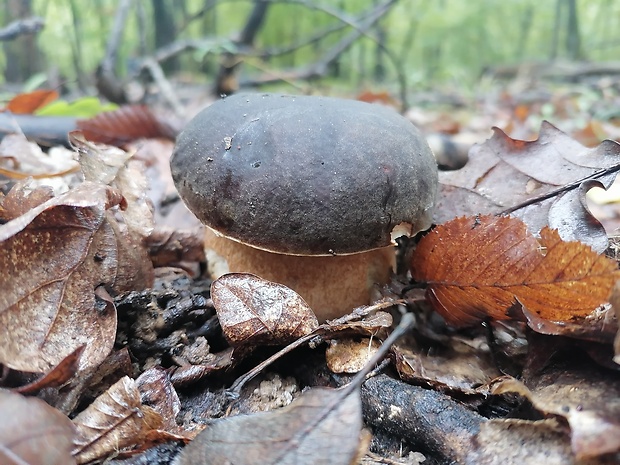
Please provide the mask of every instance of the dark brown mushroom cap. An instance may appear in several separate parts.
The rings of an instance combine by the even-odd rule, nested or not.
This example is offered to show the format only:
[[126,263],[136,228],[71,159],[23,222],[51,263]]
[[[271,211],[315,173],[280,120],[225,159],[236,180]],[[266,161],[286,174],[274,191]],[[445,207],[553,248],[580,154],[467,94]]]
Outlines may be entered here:
[[410,122],[389,108],[357,101],[323,97],[268,94],[238,94],[216,102],[196,116],[179,136],[171,161],[172,175],[180,195],[193,213],[205,224],[225,236],[254,247],[280,253],[296,255],[350,254],[386,246],[392,243],[391,232],[400,223],[411,223],[410,233],[415,233],[430,226],[438,180],[436,162],[423,136]]

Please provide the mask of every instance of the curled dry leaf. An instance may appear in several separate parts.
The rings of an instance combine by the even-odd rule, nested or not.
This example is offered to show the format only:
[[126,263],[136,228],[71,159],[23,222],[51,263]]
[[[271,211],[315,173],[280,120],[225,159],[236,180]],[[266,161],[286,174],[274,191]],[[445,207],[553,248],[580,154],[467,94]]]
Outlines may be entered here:
[[617,375],[607,372],[603,372],[592,366],[567,369],[561,366],[555,366],[547,369],[536,378],[528,380],[528,386],[516,379],[509,377],[500,378],[491,385],[493,394],[515,393],[526,398],[543,414],[548,415],[564,418],[570,427],[570,443],[573,453],[580,459],[620,452],[620,391]]
[[141,395],[142,402],[156,410],[162,417],[162,425],[168,432],[178,432],[179,428],[176,422],[176,418],[180,411],[181,405],[177,393],[172,384],[169,376],[162,368],[150,368],[141,374],[136,380],[136,385]]
[[52,184],[56,187],[66,189],[66,181],[61,179],[52,180],[51,178],[57,178],[78,171],[79,166],[74,156],[74,152],[63,147],[53,147],[45,153],[38,144],[30,141],[21,133],[4,135],[0,144],[0,174],[12,179],[25,179],[30,177],[34,179],[45,179],[46,184]]
[[[593,186],[609,187],[615,178],[620,160],[620,145],[608,139],[595,148],[586,148],[547,122],[543,122],[538,140],[529,142],[512,139],[499,129],[494,127],[494,136],[484,143],[473,147],[470,151],[470,160],[461,170],[439,173],[440,189],[434,217],[436,223],[443,223],[458,216],[481,214],[495,214],[537,197],[549,194],[562,187],[575,183],[570,189],[558,193],[543,201],[514,211],[513,215],[521,218],[535,235],[546,225],[559,230],[560,236],[565,240],[578,240],[591,246],[598,252],[604,251],[607,246],[607,235],[603,227],[588,210],[584,194]],[[596,180],[583,183],[577,182],[597,173]]]
[[254,344],[284,344],[310,333],[318,327],[318,322],[312,310],[298,293],[285,286],[268,281],[251,274],[243,273],[229,273],[214,281],[211,286],[211,296],[219,318],[223,333],[231,345]]
[[235,416],[214,421],[187,446],[174,463],[176,465],[231,463],[238,465],[252,464],[307,465],[322,463],[349,465],[357,455],[362,425],[361,401],[358,388],[345,398],[341,390],[322,388],[315,388],[307,391],[288,406],[278,410],[262,413]]
[[379,345],[376,339],[364,338],[358,341],[350,339],[336,340],[332,340],[326,351],[326,362],[329,369],[335,373],[355,373],[359,372],[373,355],[377,352]]
[[10,465],[15,464],[44,465],[69,465],[77,463],[71,455],[75,433],[73,425],[67,417],[41,400],[34,398],[27,398],[19,394],[0,389],[0,463]]
[[[472,447],[467,456],[466,465],[513,465],[534,464],[557,465],[586,465],[576,461],[570,449],[570,443],[562,426],[552,418],[538,421],[530,421],[509,418],[507,419],[494,419],[480,423],[480,430],[472,441]],[[597,464],[588,461],[588,465],[595,465]]]
[[162,425],[161,415],[151,408],[142,404],[140,393],[133,380],[128,377],[123,377],[99,397],[73,420],[79,435],[72,453],[80,464],[85,463],[111,455],[121,449],[138,445],[142,443],[147,433],[158,428]]
[[[615,313],[617,323],[620,320],[620,281],[616,281],[610,300],[613,309]],[[620,327],[616,333],[614,343],[614,362],[620,365]]]
[[79,360],[84,350],[85,346],[81,346],[66,357],[48,373],[36,380],[32,382],[15,389],[15,391],[24,394],[34,394],[38,392],[43,388],[58,387],[62,386],[75,376],[79,365]]
[[435,228],[421,240],[412,258],[411,271],[415,280],[427,283],[427,297],[435,309],[451,324],[457,326],[472,325],[486,319],[507,319],[509,309],[517,300],[530,311],[547,320],[566,321],[584,318],[607,300],[614,284],[620,275],[615,262],[594,252],[586,245],[576,242],[563,242],[556,231],[544,228],[539,242],[528,230],[520,219],[505,217],[483,216],[472,218],[458,218]]
[[120,203],[121,198],[116,191],[105,186],[84,183],[68,193],[55,197],[0,227],[0,269],[12,271],[4,274],[0,296],[0,362],[13,369],[31,372],[46,372],[80,346],[86,345],[80,361],[80,369],[98,365],[108,354],[114,344],[116,325],[116,311],[112,303],[95,297],[95,290],[101,286],[111,285],[115,281],[117,262],[117,250],[113,231],[106,217],[106,210]]

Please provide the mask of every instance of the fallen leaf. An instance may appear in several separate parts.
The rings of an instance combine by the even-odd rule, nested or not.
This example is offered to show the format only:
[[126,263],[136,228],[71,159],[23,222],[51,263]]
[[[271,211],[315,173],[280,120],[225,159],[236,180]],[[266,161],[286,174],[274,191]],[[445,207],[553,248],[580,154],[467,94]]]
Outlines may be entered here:
[[[12,179],[25,179],[30,177],[34,179],[45,179],[48,184],[52,184],[52,178],[59,178],[78,171],[79,165],[75,159],[74,152],[63,147],[54,147],[44,152],[38,144],[30,141],[21,133],[4,135],[0,144],[0,173]],[[60,179],[56,181],[57,185],[61,183]]]
[[415,385],[425,385],[441,392],[453,392],[469,394],[475,394],[478,387],[486,384],[500,375],[493,358],[488,347],[478,347],[467,344],[455,336],[447,340],[445,346],[435,344],[415,349],[408,345],[395,345],[393,349],[395,367],[398,372],[400,379]]
[[334,373],[347,373],[351,374],[359,372],[376,352],[379,346],[379,342],[376,339],[364,338],[358,341],[350,339],[337,340],[333,340],[327,348],[326,353],[326,363],[328,368]]
[[[616,317],[616,324],[620,326],[620,308],[620,281],[617,281],[614,286],[610,299],[611,305]],[[615,336],[614,343],[614,357],[613,359],[616,364],[620,365],[620,327],[619,327],[617,331]]]
[[0,227],[0,269],[12,271],[4,274],[0,296],[0,362],[13,369],[30,372],[47,372],[80,346],[86,346],[80,361],[80,369],[98,365],[109,353],[114,343],[116,328],[116,312],[113,304],[95,297],[95,290],[102,285],[111,285],[115,279],[117,254],[114,233],[106,217],[106,210],[120,203],[118,192],[105,186],[84,183],[65,194],[55,197]]
[[[563,427],[557,421],[550,419],[535,421],[507,418],[509,419],[493,419],[480,423],[480,430],[472,440],[472,447],[467,456],[466,465],[494,465],[498,464],[507,465],[538,464],[553,465],[576,465],[582,463],[576,461],[570,449],[570,442]],[[589,461],[587,465],[595,465]]]
[[508,310],[518,300],[528,311],[536,313],[542,318],[555,321],[569,321],[584,318],[607,300],[620,273],[615,262],[594,252],[587,246],[578,242],[563,242],[556,231],[546,228],[542,229],[540,242],[527,230],[525,224],[517,218],[484,216],[472,218],[458,218],[435,228],[421,239],[411,261],[412,278],[428,285],[426,294],[433,307],[451,324],[457,326],[473,325],[486,319],[509,319]]
[[77,121],[77,126],[88,140],[116,146],[120,146],[137,139],[161,137],[171,139],[177,137],[174,129],[160,118],[155,115],[149,107],[142,105],[134,105],[132,106],[124,106],[112,111],[101,113],[94,117]]
[[136,380],[136,386],[140,393],[142,403],[152,408],[160,414],[162,418],[162,426],[166,431],[178,433],[180,430],[176,422],[176,418],[180,411],[181,407],[180,401],[176,391],[171,383],[169,375],[162,368],[150,368],[143,372]]
[[82,412],[72,420],[79,434],[72,452],[79,464],[85,463],[111,455],[121,449],[138,445],[142,443],[146,434],[151,431],[159,428],[162,424],[161,415],[151,408],[142,404],[140,393],[134,381],[128,377],[124,377],[100,396]]
[[526,378],[527,385],[521,381],[510,377],[498,378],[491,386],[492,394],[514,393],[526,398],[544,415],[560,417],[566,421],[570,428],[570,442],[573,453],[579,458],[595,457],[620,451],[620,392],[617,375],[599,368],[588,360],[586,366],[578,361],[571,360],[565,363],[551,366],[535,376]]
[[70,465],[76,463],[71,453],[75,431],[71,421],[64,415],[41,400],[36,398],[28,398],[19,394],[0,389],[0,462],[4,465]]
[[38,206],[54,197],[53,189],[48,186],[41,186],[32,188],[29,180],[23,180],[16,183],[2,200],[0,207],[0,217],[7,222],[20,216],[25,214],[30,210]]
[[[469,161],[461,170],[439,173],[440,188],[434,220],[439,224],[463,215],[496,214],[540,196],[551,194],[549,198],[510,212],[525,222],[532,233],[537,234],[545,225],[557,229],[563,240],[578,240],[589,245],[598,252],[604,251],[607,246],[607,235],[603,227],[589,212],[585,197],[586,191],[595,186],[608,188],[616,177],[617,169],[611,169],[620,164],[620,144],[609,140],[603,141],[597,148],[586,148],[547,122],[543,122],[538,140],[529,142],[512,139],[496,127],[492,138],[470,150]],[[575,182],[571,189],[553,194],[556,190]],[[576,182],[600,172],[595,178],[585,183]]]
[[22,394],[34,394],[44,388],[59,387],[66,383],[75,376],[79,365],[79,360],[84,350],[84,346],[80,346],[74,351],[66,357],[48,373],[36,380],[32,382],[15,389],[15,392],[18,392]]
[[318,326],[318,322],[312,310],[298,294],[286,286],[268,281],[248,273],[228,273],[214,281],[211,286],[211,295],[224,335],[231,345],[252,344],[285,344],[314,331]]
[[56,100],[59,96],[58,92],[54,90],[39,89],[31,92],[19,94],[12,98],[7,104],[5,110],[15,114],[33,114],[35,111]]
[[232,463],[236,465],[253,464],[310,465],[322,463],[349,465],[357,455],[362,425],[362,415],[359,388],[344,398],[341,390],[322,388],[314,388],[307,391],[286,407],[274,411],[230,417],[214,421],[189,444],[175,461],[174,465],[188,465],[214,463]]

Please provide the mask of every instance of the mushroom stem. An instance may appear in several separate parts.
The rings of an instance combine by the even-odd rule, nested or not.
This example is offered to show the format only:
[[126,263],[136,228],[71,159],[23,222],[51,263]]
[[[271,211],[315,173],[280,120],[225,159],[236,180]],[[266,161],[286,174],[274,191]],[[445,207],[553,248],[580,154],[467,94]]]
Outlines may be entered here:
[[369,304],[376,285],[387,284],[395,265],[395,249],[391,246],[355,254],[339,256],[299,256],[279,254],[257,249],[217,235],[207,227],[205,238],[205,247],[215,253],[207,253],[209,260],[209,270],[214,280],[227,272],[246,272],[254,274],[271,281],[286,285],[300,294],[313,310],[320,321],[337,318],[349,312],[355,307]]

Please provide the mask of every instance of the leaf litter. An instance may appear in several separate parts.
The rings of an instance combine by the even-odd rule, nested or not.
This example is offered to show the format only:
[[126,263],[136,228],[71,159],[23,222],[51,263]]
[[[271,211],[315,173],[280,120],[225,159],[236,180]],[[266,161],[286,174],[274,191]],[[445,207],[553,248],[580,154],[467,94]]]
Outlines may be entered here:
[[[562,219],[562,215],[565,216],[563,225],[568,225],[563,231],[560,227],[560,235],[565,238],[566,231],[577,231],[577,236],[582,235],[588,235],[593,231],[598,231],[598,239],[592,243],[597,250],[601,250],[602,244],[599,225],[589,226],[593,218],[587,210],[584,198],[585,192],[590,186],[589,181],[579,182],[585,177],[598,176],[602,170],[612,170],[613,160],[615,156],[615,146],[612,144],[603,144],[596,149],[592,149],[594,154],[586,153],[587,150],[577,145],[571,145],[570,141],[555,132],[551,128],[543,126],[539,140],[532,143],[523,143],[509,138],[505,135],[503,143],[501,140],[494,140],[495,148],[504,146],[508,147],[508,154],[498,153],[493,154],[497,157],[496,163],[489,169],[488,173],[483,173],[478,181],[485,187],[490,189],[489,185],[483,184],[491,179],[495,179],[498,184],[497,188],[498,192],[490,190],[486,190],[478,191],[478,185],[471,189],[468,187],[453,186],[455,191],[460,191],[458,195],[466,196],[473,195],[473,199],[478,203],[481,198],[488,202],[491,198],[490,204],[492,208],[491,213],[509,210],[516,204],[529,202],[534,198],[550,196],[542,201],[543,207],[538,208],[534,208],[533,203],[516,210],[514,213],[518,215],[520,214],[519,210],[527,211],[528,215],[522,215],[525,220],[528,227],[535,235],[540,233],[540,240],[533,239],[528,236],[523,238],[523,244],[513,248],[522,253],[530,247],[536,246],[536,254],[526,255],[530,259],[537,264],[535,268],[539,272],[547,267],[543,263],[546,259],[557,264],[557,256],[552,261],[546,258],[549,253],[549,249],[558,248],[558,255],[562,255],[567,252],[573,253],[568,257],[573,257],[574,261],[589,263],[593,266],[597,263],[598,259],[594,258],[597,254],[589,255],[586,252],[587,248],[577,250],[574,245],[569,245],[559,240],[556,233],[550,230],[544,229],[545,224],[552,226]],[[252,289],[258,289],[258,294],[267,296],[265,299],[252,297],[252,292],[248,292],[244,293],[237,290],[230,292],[234,286],[225,286],[224,290],[230,294],[224,300],[225,304],[220,303],[218,311],[222,316],[222,321],[226,322],[226,315],[227,307],[236,308],[231,302],[236,301],[235,305],[240,306],[242,313],[247,316],[243,320],[248,326],[242,331],[240,339],[230,339],[237,344],[251,346],[267,343],[284,344],[286,340],[294,339],[302,334],[306,334],[301,338],[309,341],[318,334],[326,335],[333,334],[339,331],[343,333],[347,332],[358,336],[363,333],[368,334],[374,334],[391,323],[391,316],[377,308],[370,311],[371,314],[366,316],[360,320],[359,315],[351,319],[344,321],[336,322],[328,328],[324,328],[315,333],[318,329],[312,324],[298,334],[294,333],[295,329],[295,322],[300,323],[296,319],[300,315],[304,315],[309,309],[301,310],[305,307],[297,302],[292,305],[283,305],[282,300],[292,303],[285,289],[279,289],[277,283],[259,282],[260,278],[252,278],[244,277],[241,284]],[[144,195],[145,185],[141,183],[139,174],[134,171],[126,171],[127,177],[132,181],[137,181],[130,190],[125,190],[123,186],[127,186],[131,185],[122,180],[123,176],[122,171],[128,165],[132,165],[132,160],[128,160],[128,155],[122,152],[118,152],[119,159],[115,160],[113,151],[101,146],[95,145],[87,141],[74,136],[73,143],[78,149],[84,169],[88,171],[88,164],[94,161],[95,163],[90,171],[93,176],[89,175],[88,180],[97,184],[111,184],[111,193],[118,190],[122,191],[121,200],[110,208],[104,209],[105,220],[118,227],[114,231],[117,237],[126,237],[120,241],[130,244],[129,250],[143,247],[142,240],[149,237],[152,230],[151,214],[148,209],[148,202]],[[481,346],[471,345],[465,350],[453,341],[457,339],[446,338],[442,340],[446,346],[446,350],[440,354],[428,349],[428,344],[422,344],[418,347],[414,346],[413,353],[406,363],[410,363],[409,370],[413,365],[413,371],[408,373],[402,368],[405,367],[404,359],[396,359],[397,366],[399,366],[400,376],[410,382],[417,384],[423,384],[434,390],[445,391],[450,393],[460,399],[464,399],[463,394],[469,393],[473,395],[476,392],[485,392],[486,386],[493,385],[489,378],[498,374],[492,369],[487,369],[486,362],[479,365],[482,369],[479,376],[467,377],[459,384],[460,373],[458,368],[464,368],[463,373],[466,373],[465,367],[477,367],[476,352],[476,347],[483,347]],[[115,389],[108,391],[103,395],[102,399],[114,395],[113,399],[120,400],[120,402],[113,401],[107,404],[114,414],[107,421],[105,417],[100,418],[101,424],[101,431],[104,436],[116,437],[114,431],[115,427],[111,418],[123,418],[123,409],[127,406],[132,406],[142,412],[141,415],[146,415],[150,417],[152,407],[155,407],[164,423],[155,422],[155,428],[151,428],[146,432],[137,428],[136,431],[143,431],[139,433],[128,432],[127,435],[133,439],[126,442],[127,449],[133,449],[142,442],[144,448],[149,446],[142,441],[145,437],[152,438],[153,436],[158,437],[163,440],[170,439],[184,440],[189,436],[180,434],[183,432],[174,427],[174,418],[178,413],[178,397],[175,390],[178,386],[162,373],[147,372],[149,375],[149,380],[144,382],[144,391],[140,388],[140,398],[139,402],[132,389],[125,389],[127,396],[118,394]],[[587,310],[591,307],[589,299],[600,301],[599,297],[593,298],[592,295],[597,294],[599,290],[591,293],[586,292],[588,298],[584,298],[587,303],[580,306],[573,312],[574,308],[560,306],[559,311],[556,305],[548,305],[541,307],[532,304],[540,304],[539,299],[534,298],[539,294],[525,292],[525,296],[522,300],[522,294],[514,293],[499,293],[501,299],[493,303],[487,300],[485,305],[479,306],[474,305],[475,311],[470,308],[466,310],[459,310],[461,313],[455,323],[457,326],[463,324],[469,325],[473,324],[477,321],[484,320],[491,318],[506,319],[514,317],[514,313],[508,310],[506,306],[506,302],[512,302],[508,304],[509,308],[515,301],[515,295],[518,299],[517,302],[523,305],[524,310],[521,315],[526,318],[531,317],[538,320],[534,323],[530,323],[531,327],[540,324],[541,320],[548,326],[550,321],[544,318],[554,318],[553,323],[557,323],[556,317],[560,319],[560,329],[555,333],[547,331],[547,334],[568,334],[564,330],[562,325],[575,324],[579,327],[584,321],[589,323],[590,313],[592,309]],[[546,179],[540,180],[535,176],[537,173],[528,172],[525,168],[525,161],[526,157],[519,158],[517,156],[519,152],[531,155],[537,150],[546,150],[550,148],[546,145],[553,145],[554,143],[558,144],[564,150],[574,151],[574,154],[581,154],[586,158],[595,160],[592,166],[586,166],[590,171],[590,175],[585,172],[579,174],[583,177],[569,182],[571,186],[568,190],[564,187],[567,185],[552,184],[559,181],[551,179]],[[323,429],[323,422],[329,425],[332,420],[339,424],[340,416],[346,416],[346,412],[339,413],[332,418],[333,412],[340,412],[340,406],[349,403],[349,399],[356,392],[351,390],[351,394],[347,397],[340,397],[341,402],[330,406],[330,401],[332,404],[339,394],[332,398],[332,394],[319,393],[315,395],[321,399],[317,402],[311,400],[315,394],[308,394],[308,400],[304,401],[302,396],[299,404],[294,407],[303,409],[311,412],[311,420],[299,418],[303,423],[305,420],[305,426],[302,426],[294,432],[283,432],[289,435],[284,438],[285,443],[290,440],[290,444],[294,445],[299,444],[297,440],[306,438],[313,439],[308,444],[304,444],[309,452],[311,448],[309,444],[313,443],[314,448],[320,448],[322,441],[331,439],[325,437],[327,428]],[[450,253],[446,254],[441,262],[439,255],[435,255],[431,260],[435,267],[440,269],[444,267],[442,272],[446,272],[446,264],[460,264],[458,260],[467,259],[468,253],[474,253],[470,249],[475,249],[475,247],[471,247],[471,243],[476,241],[475,236],[466,236],[462,239],[456,231],[460,231],[457,227],[450,235],[439,228],[439,233],[434,234],[441,234],[441,242],[446,243],[453,241],[454,247],[448,247]],[[29,214],[28,210],[37,208],[44,203],[58,198],[58,195],[53,198],[53,192],[45,192],[42,190],[37,190],[29,194],[33,197],[30,199],[31,205],[26,204],[30,196],[25,192],[15,192],[14,199],[24,199],[13,203],[14,207],[11,207],[10,197],[7,197],[4,203],[5,207],[9,206],[9,215],[11,210],[14,210],[13,218]],[[226,430],[233,431],[239,426],[230,426],[229,422],[236,421],[242,422],[243,419],[254,418],[253,414],[250,416],[240,417],[238,421],[233,418],[227,418],[223,420],[217,420],[211,423],[205,431],[205,435],[211,429],[213,434],[217,437],[224,438],[221,450],[211,451],[208,453],[225,454],[235,454],[234,449],[239,448],[235,437],[227,436]],[[493,437],[499,442],[502,437],[507,437],[518,438],[514,434],[514,430],[519,430],[524,422],[529,422],[538,424],[538,433],[534,433],[534,437],[538,434],[544,445],[544,439],[553,436],[544,432],[554,430],[557,434],[557,424],[552,425],[549,423],[536,423],[538,420],[532,421],[518,418],[505,421],[512,422],[505,430],[500,427],[501,432],[495,431]],[[66,354],[68,358],[62,359],[55,362],[48,362],[34,371],[45,372],[52,374],[50,387],[57,383],[61,382],[72,375],[75,369],[72,364],[76,361],[70,359],[70,355]],[[132,265],[125,267],[126,272],[117,272],[116,277],[112,286],[105,286],[118,290],[125,289],[130,290],[134,290],[139,288],[148,282],[149,271],[134,281],[133,282]],[[484,209],[480,208],[480,211],[476,211],[478,208],[474,206],[471,212],[466,210],[458,211],[458,208],[470,208],[473,204],[467,200],[455,206],[457,210],[447,214],[448,217],[451,214],[458,216],[469,214],[473,216],[467,219],[459,219],[463,222],[462,227],[467,223],[470,227],[480,220],[482,216],[477,218],[473,215],[480,213],[485,213]],[[601,447],[597,442],[589,441],[587,449],[589,457],[595,457],[607,451],[613,454],[615,443],[607,441],[605,447]],[[238,357],[244,358],[245,354],[236,349],[232,350],[227,350],[220,352],[222,356],[221,366],[230,368],[236,363]],[[98,446],[103,446],[98,450],[96,446],[91,450],[87,447],[84,448],[87,454],[97,449],[96,456],[102,458],[113,454],[117,449],[112,448],[113,441],[107,443],[103,440],[95,440]],[[263,420],[268,420],[266,425],[273,426],[277,432],[278,424],[283,422],[276,415],[281,412],[284,419],[286,410],[282,410],[269,413],[273,416],[256,419],[259,431],[263,428]],[[469,172],[474,172],[480,168],[480,163],[485,162],[492,158],[488,154],[483,157],[477,158],[473,155],[467,166],[462,170],[472,170]],[[601,427],[606,425],[605,419],[600,416],[584,415],[578,420],[582,423],[589,421],[593,427]],[[276,308],[283,309],[289,307],[294,310],[292,313],[282,312],[283,318],[268,319],[263,313],[267,314],[274,313],[274,308],[267,305],[267,303],[276,303]],[[501,182],[507,183],[497,178],[492,178],[502,171],[510,173],[506,179],[511,180],[517,176],[523,182],[514,184],[501,186]],[[567,160],[561,155],[559,159],[554,159],[555,155],[550,152],[545,155],[551,156],[550,163],[555,162],[559,163],[559,171],[567,170],[567,167],[573,168]],[[112,300],[106,301],[105,291],[104,287],[101,286],[95,289],[97,296],[97,302],[105,307],[112,304]],[[572,272],[579,268],[576,264],[571,265],[564,263],[558,270],[551,267],[547,271],[552,274],[553,271],[562,274],[568,271]],[[571,459],[571,451],[567,452],[566,451],[563,433],[553,437],[560,441],[556,444],[561,444],[557,450],[561,450],[563,455],[557,455]],[[442,357],[449,359],[453,357],[460,360],[454,363],[454,367],[450,367],[443,370],[436,370],[435,367],[441,365],[441,361]],[[192,341],[193,336],[189,329],[183,331],[183,335],[179,338],[178,333],[174,333],[167,337],[172,341],[182,341],[189,337]],[[450,287],[454,285],[449,275],[443,275],[433,285]],[[358,431],[357,435],[352,433],[353,428],[345,436],[351,440],[351,444],[360,444],[360,437],[358,427],[356,422],[354,431]],[[482,441],[483,437],[480,435],[475,439],[480,440],[476,445],[477,449],[474,452],[479,452],[486,447],[491,451],[491,443]],[[278,454],[284,453],[285,457],[296,457],[293,455],[287,455],[289,451],[293,451],[294,447],[288,445],[281,449],[277,449],[273,451],[277,460]],[[189,382],[194,382],[202,376],[207,376],[214,373],[215,363],[213,367],[206,365],[198,368],[203,370],[203,374]],[[158,298],[157,302],[153,302],[153,305],[157,305],[170,299],[170,289],[166,290],[164,289]],[[262,451],[269,447],[261,442],[259,437],[254,444],[255,448],[250,452]],[[146,255],[145,249],[141,249],[135,258],[137,261],[133,263],[144,263]],[[478,253],[480,259],[488,258],[499,251],[494,251],[490,248],[484,253]],[[432,317],[424,323],[442,331],[442,325],[437,326],[437,322]],[[497,286],[486,284],[479,285],[475,281],[471,287],[490,288],[501,288],[502,286]],[[602,401],[608,398],[610,391],[605,388],[598,393]],[[501,264],[498,260],[497,263],[493,263],[488,271],[489,275],[494,270],[501,269]],[[521,233],[521,227],[512,226],[509,228],[518,238]],[[35,384],[31,385],[23,384],[24,387],[29,386],[30,392],[35,392],[42,386]],[[485,266],[478,263],[476,270],[481,272],[477,276],[486,278],[482,268]],[[449,180],[465,181],[466,176],[461,173],[460,178],[457,175]],[[590,279],[586,274],[582,276],[578,274],[576,280],[579,282]],[[347,458],[353,457],[353,447],[346,447]],[[474,299],[465,292],[466,299],[464,299],[465,303],[471,304]],[[479,463],[494,463],[490,461],[487,453]],[[485,425],[490,425],[496,420],[493,420],[482,423],[482,429],[490,429]],[[515,288],[527,287],[521,282],[512,283]],[[53,372],[54,365],[62,368],[60,375]],[[541,374],[549,373],[548,367],[541,367]],[[204,441],[195,441],[196,447],[200,447],[204,446]],[[602,176],[606,183],[610,178],[604,176],[615,174],[610,172]],[[575,165],[579,166],[583,166],[583,160],[576,160]],[[106,179],[98,178],[98,173],[102,173],[109,178]],[[135,270],[142,270],[144,265],[134,265]],[[89,455],[81,456],[80,460],[90,460]],[[386,305],[384,308],[394,306],[396,301],[392,299],[392,303]],[[558,291],[554,297],[561,300],[561,292]],[[418,332],[417,337],[425,338],[424,332]],[[540,385],[548,384],[553,387],[553,382],[545,381]],[[599,286],[595,280],[591,282],[591,287]],[[174,255],[174,261],[180,262],[179,255]],[[132,231],[129,236],[120,236],[127,231]],[[560,199],[565,197],[570,198],[564,204]],[[478,408],[479,404],[472,403],[470,408]],[[327,413],[318,415],[319,420],[317,421],[317,411],[322,411]],[[527,163],[539,163],[536,158],[531,160]],[[399,415],[405,412],[398,412],[394,411],[389,414]],[[155,359],[155,363],[160,364],[164,359]],[[187,369],[186,374],[193,367],[191,366],[181,367]],[[327,459],[332,463],[331,459],[338,456],[336,451],[336,455],[331,456]],[[416,353],[419,350],[424,350],[424,357],[420,356],[420,352]],[[521,194],[523,190],[526,196],[518,197],[517,193]],[[497,454],[502,454],[498,450],[492,460],[497,459]],[[18,212],[16,205],[21,205],[22,210]],[[474,437],[467,437],[465,441],[472,441]],[[540,260],[539,256],[544,257],[540,263],[532,258]],[[42,378],[43,387],[46,387],[45,378]],[[515,264],[514,257],[509,257],[513,260],[508,263]],[[607,281],[603,288],[609,290]],[[602,302],[607,301],[607,296],[602,297]],[[519,170],[523,170],[523,177],[520,177]],[[477,224],[473,231],[477,230],[481,225]],[[548,307],[553,307],[555,312],[551,312]],[[104,160],[111,155],[110,162]],[[484,353],[487,354],[488,348],[483,348]],[[316,436],[313,436],[312,431],[317,430]],[[165,259],[159,265],[166,265]],[[484,384],[479,388],[475,387],[480,383]],[[502,138],[496,133],[495,139]],[[438,216],[445,213],[441,211],[438,211]],[[416,307],[411,303],[407,303],[412,308]],[[551,144],[544,144],[545,141],[551,141]],[[514,237],[505,243],[510,244]],[[332,425],[328,429],[335,429],[336,427]],[[115,170],[121,170],[120,176]],[[397,357],[400,352],[393,352]],[[551,453],[557,449],[550,448]],[[251,335],[256,333],[255,340]],[[450,185],[449,182],[442,187],[443,190],[446,185]],[[496,199],[504,199],[498,203]],[[558,285],[554,281],[551,286]],[[454,227],[448,224],[448,229]],[[455,252],[455,257],[449,254]],[[357,309],[352,315],[353,315],[361,309]],[[152,419],[158,419],[157,414]],[[470,459],[476,456],[468,455]],[[310,388],[309,393],[315,391]],[[476,463],[474,459],[469,463]],[[445,440],[450,441],[447,435]],[[582,435],[580,441],[586,436]],[[555,463],[550,460],[548,458],[549,463]],[[124,220],[123,215],[128,215]],[[479,229],[484,232],[484,227]],[[459,249],[464,249],[464,251],[459,252]],[[450,317],[445,318],[450,322]],[[340,391],[327,391],[330,392],[342,392]],[[129,210],[133,211],[129,216]],[[69,250],[75,250],[72,248],[66,248]],[[29,337],[26,333],[23,337]],[[357,407],[351,409],[357,411]],[[245,429],[241,427],[242,431],[241,435]],[[511,449],[517,447],[514,444]],[[479,247],[481,242],[478,238]],[[528,333],[524,332],[529,339]],[[500,253],[507,253],[505,250]],[[174,381],[174,374],[171,380]],[[579,429],[573,428],[576,432]],[[443,210],[443,206],[438,210]],[[428,236],[432,236],[432,231]],[[402,300],[398,304],[402,305]],[[544,312],[540,308],[545,308]],[[128,377],[124,383],[128,382]],[[574,408],[576,413],[578,408]],[[197,253],[196,257],[201,256]],[[604,294],[601,290],[600,295]],[[343,398],[347,401],[342,402]],[[613,427],[610,431],[614,432]],[[553,291],[550,295],[553,297]],[[374,316],[371,313],[376,312]],[[517,325],[516,328],[522,328]],[[70,189],[74,190],[75,186]],[[28,227],[27,223],[24,228]],[[280,327],[283,322],[284,326]],[[450,346],[455,343],[454,347]],[[406,352],[402,351],[401,355]],[[176,360],[173,355],[172,359]],[[505,198],[501,196],[505,194]],[[128,263],[132,263],[130,259]],[[126,400],[122,400],[125,396]],[[96,421],[93,425],[97,425]],[[161,427],[163,430],[157,429]],[[515,444],[519,444],[518,440]],[[236,326],[236,323],[231,326]],[[261,286],[265,287],[263,290]]]
[[[604,141],[596,148],[585,147],[547,122],[543,122],[538,140],[530,142],[512,139],[498,128],[494,128],[494,133],[491,139],[470,149],[470,161],[460,170],[439,173],[440,188],[434,221],[439,224],[460,216],[495,214],[506,212],[522,219],[536,236],[545,226],[558,230],[564,241],[581,241],[600,253],[606,249],[608,242],[605,230],[588,209],[585,194],[592,187],[610,187],[620,168],[620,144],[609,140]],[[542,200],[528,204],[535,199]]]

